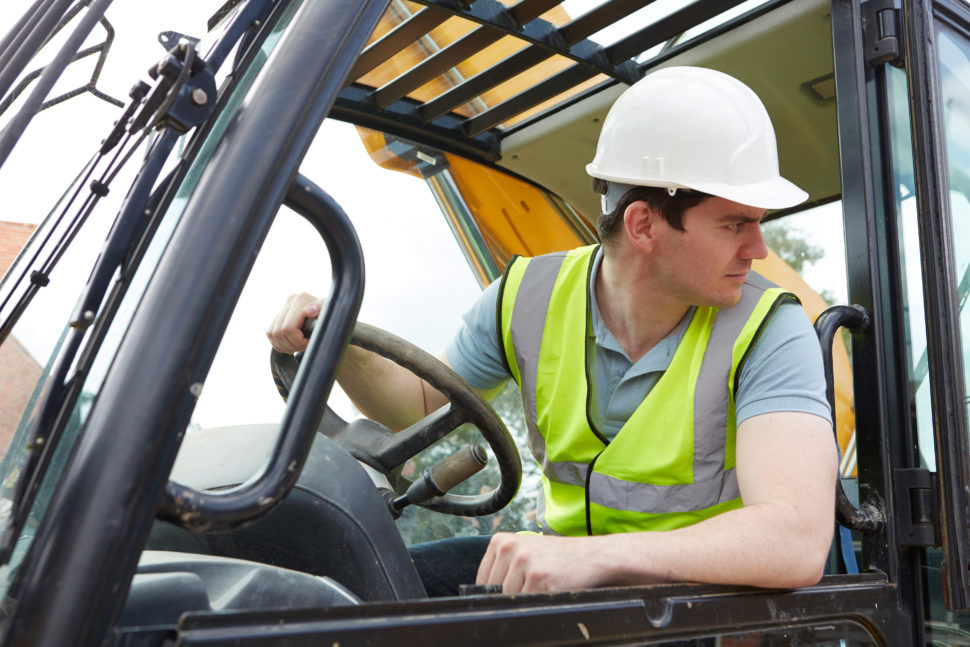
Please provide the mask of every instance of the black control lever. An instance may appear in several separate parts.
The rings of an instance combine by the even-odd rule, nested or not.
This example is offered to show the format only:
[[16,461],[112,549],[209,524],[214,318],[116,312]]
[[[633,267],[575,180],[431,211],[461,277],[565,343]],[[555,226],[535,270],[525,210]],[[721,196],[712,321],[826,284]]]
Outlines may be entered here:
[[441,496],[460,483],[471,477],[485,467],[488,457],[481,446],[468,444],[433,467],[426,469],[422,476],[412,483],[404,495],[399,496],[388,502],[392,512],[396,517],[407,505],[422,503],[436,496]]

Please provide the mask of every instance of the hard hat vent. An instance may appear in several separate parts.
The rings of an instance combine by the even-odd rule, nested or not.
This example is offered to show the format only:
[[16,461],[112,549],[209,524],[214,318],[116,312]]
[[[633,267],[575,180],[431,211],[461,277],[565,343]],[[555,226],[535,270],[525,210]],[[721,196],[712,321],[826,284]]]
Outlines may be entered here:
[[645,157],[642,159],[641,174],[646,177],[661,176],[663,173],[663,159],[656,157]]

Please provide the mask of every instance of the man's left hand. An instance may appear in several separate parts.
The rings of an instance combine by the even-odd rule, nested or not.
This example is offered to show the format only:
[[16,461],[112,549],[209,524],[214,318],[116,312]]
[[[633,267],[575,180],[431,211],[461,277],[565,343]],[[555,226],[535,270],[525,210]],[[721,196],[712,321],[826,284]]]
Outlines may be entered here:
[[504,594],[508,594],[583,589],[601,585],[604,571],[597,566],[596,552],[589,543],[597,538],[524,535],[508,533],[499,533],[493,536],[478,571],[477,584],[502,584]]

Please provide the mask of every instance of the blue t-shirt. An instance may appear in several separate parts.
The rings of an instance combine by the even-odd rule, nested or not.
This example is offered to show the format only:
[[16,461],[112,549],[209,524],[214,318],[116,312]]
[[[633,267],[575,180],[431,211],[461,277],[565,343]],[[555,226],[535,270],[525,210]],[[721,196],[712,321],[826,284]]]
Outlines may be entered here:
[[[818,415],[831,421],[831,412],[826,398],[820,346],[814,330],[803,309],[793,302],[781,305],[768,322],[742,368],[736,396],[736,419],[738,424],[757,415],[776,412],[803,412]],[[602,321],[592,286],[602,258],[601,248],[597,254],[590,277],[591,312],[595,352],[590,353],[591,398],[590,415],[592,424],[608,438],[612,439],[658,381],[669,365],[694,312],[692,307],[677,327],[634,364]],[[462,325],[446,349],[447,358],[454,370],[472,386],[485,390],[499,386],[511,377],[505,368],[496,330],[496,311],[500,281],[494,281],[484,292],[463,318]]]

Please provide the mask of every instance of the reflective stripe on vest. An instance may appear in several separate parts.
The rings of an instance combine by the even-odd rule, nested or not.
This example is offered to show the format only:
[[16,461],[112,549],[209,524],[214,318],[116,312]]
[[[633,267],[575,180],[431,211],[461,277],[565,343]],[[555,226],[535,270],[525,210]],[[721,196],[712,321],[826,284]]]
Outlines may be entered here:
[[500,292],[498,326],[509,370],[521,389],[530,448],[542,471],[543,493],[538,508],[538,520],[544,532],[568,535],[668,529],[685,526],[741,505],[735,469],[735,419],[734,392],[741,367],[751,347],[778,304],[796,298],[752,272],[743,287],[740,302],[731,308],[698,307],[664,375],[611,442],[595,431],[588,415],[591,394],[586,353],[592,340],[588,285],[596,246],[527,259],[514,259],[507,270]]

